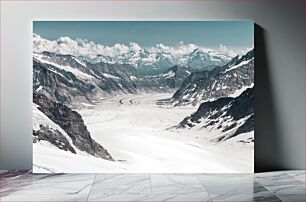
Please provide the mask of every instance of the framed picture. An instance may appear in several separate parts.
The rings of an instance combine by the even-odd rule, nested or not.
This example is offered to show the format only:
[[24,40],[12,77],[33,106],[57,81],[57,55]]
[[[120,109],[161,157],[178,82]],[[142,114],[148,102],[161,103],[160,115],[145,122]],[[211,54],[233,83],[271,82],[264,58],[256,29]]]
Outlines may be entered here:
[[254,172],[254,128],[255,124],[254,105],[254,23],[250,21],[33,21],[33,172],[71,173],[75,172],[114,173],[221,173]]

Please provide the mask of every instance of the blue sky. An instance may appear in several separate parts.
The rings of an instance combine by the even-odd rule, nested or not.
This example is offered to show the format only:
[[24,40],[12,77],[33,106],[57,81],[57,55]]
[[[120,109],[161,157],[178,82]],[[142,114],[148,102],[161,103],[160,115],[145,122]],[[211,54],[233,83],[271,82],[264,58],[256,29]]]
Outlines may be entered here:
[[79,38],[89,40],[97,43],[111,46],[117,43],[126,44],[126,46],[130,42],[135,42],[144,47],[150,47],[156,44],[161,43],[171,46],[177,45],[181,40],[185,43],[190,43],[209,48],[213,48],[217,47],[221,44],[230,48],[244,48],[253,47],[254,41],[254,26],[253,21],[33,21],[33,32],[40,35],[42,37],[51,40],[55,40],[63,36],[67,36],[73,39]]

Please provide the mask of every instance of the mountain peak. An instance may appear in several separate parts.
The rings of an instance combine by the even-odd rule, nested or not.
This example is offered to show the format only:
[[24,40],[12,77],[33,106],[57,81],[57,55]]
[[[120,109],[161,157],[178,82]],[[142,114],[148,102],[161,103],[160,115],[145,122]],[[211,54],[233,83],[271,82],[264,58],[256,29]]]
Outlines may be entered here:
[[204,51],[202,51],[198,48],[197,48],[193,50],[191,54],[197,54],[202,52]]

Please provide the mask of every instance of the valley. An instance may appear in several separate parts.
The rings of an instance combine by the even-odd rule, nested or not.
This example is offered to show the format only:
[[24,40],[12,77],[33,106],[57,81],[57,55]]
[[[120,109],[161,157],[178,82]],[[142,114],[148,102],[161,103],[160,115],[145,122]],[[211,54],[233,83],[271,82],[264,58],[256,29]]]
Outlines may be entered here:
[[253,162],[249,162],[253,157],[253,151],[251,147],[241,148],[234,148],[229,144],[223,144],[216,145],[209,141],[209,131],[194,132],[185,130],[181,130],[172,128],[184,118],[195,111],[196,107],[168,107],[160,106],[156,104],[158,100],[169,98],[172,94],[146,94],[140,95],[118,96],[110,99],[102,100],[97,106],[85,108],[79,111],[83,118],[91,134],[92,138],[105,147],[112,155],[115,160],[114,164],[121,164],[116,170],[115,166],[109,171],[101,169],[104,172],[142,172],[146,171],[153,172],[185,173],[192,172],[253,172]]

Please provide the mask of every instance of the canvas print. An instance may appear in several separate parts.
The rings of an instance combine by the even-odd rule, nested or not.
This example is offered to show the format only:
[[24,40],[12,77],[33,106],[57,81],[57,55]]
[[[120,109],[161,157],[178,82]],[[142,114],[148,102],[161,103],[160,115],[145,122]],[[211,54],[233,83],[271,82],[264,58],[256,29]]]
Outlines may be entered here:
[[254,25],[252,21],[33,21],[33,171],[37,173],[90,173],[249,173],[254,171],[254,127],[255,123],[254,106]]

